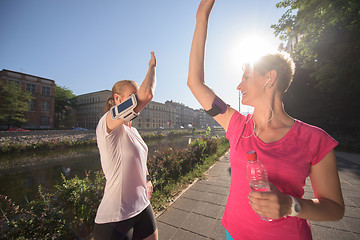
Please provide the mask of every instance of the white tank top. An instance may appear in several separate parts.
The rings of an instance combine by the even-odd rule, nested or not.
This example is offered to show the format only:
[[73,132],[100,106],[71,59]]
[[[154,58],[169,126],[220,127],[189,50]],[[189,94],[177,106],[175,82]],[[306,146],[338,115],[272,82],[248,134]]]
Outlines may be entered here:
[[146,165],[148,150],[147,146],[135,128],[130,128],[124,124],[111,131],[111,133],[107,133],[106,120],[107,112],[100,120],[96,129],[97,143],[99,150],[102,169],[106,179],[106,183],[102,200],[99,206],[95,220],[97,224],[112,222],[116,222],[125,220],[135,216],[145,209],[150,203],[147,196],[146,179]]

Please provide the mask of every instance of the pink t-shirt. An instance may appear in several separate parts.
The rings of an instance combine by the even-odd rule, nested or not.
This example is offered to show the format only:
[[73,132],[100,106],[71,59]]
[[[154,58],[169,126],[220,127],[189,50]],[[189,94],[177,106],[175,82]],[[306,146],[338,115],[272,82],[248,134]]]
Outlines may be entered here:
[[230,145],[231,183],[229,195],[222,221],[223,225],[234,239],[238,240],[245,239],[277,239],[312,239],[310,226],[306,220],[295,217],[290,217],[284,218],[270,222],[262,221],[250,206],[248,198],[250,190],[249,184],[246,178],[246,170],[247,158],[246,153],[251,150],[256,151],[259,159],[264,165],[268,172],[269,181],[275,185],[281,192],[300,198],[304,196],[304,188],[306,179],[309,175],[311,166],[316,164],[324,158],[338,143],[323,130],[296,120],[294,124],[287,134],[281,139],[275,142],[269,143],[265,143],[253,134],[253,122],[250,115],[244,116],[237,112],[232,115],[227,133]]
[[96,130],[97,142],[100,154],[101,164],[106,180],[103,198],[99,206],[95,220],[97,224],[122,221],[135,216],[145,209],[150,203],[148,196],[146,185],[146,165],[148,150],[147,146],[135,128],[130,128],[123,124],[107,134],[106,120],[107,112],[100,120]]

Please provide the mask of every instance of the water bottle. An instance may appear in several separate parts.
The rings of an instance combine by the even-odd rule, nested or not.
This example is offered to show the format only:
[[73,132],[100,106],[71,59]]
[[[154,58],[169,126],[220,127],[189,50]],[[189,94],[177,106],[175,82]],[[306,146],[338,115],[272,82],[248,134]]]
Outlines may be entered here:
[[[255,151],[249,151],[247,154],[248,161],[247,164],[247,178],[249,182],[250,187],[252,191],[265,192],[270,192],[270,187],[268,179],[267,171],[266,170],[262,163],[257,159],[257,155]],[[265,221],[272,221],[272,219],[267,217],[262,216],[258,214],[259,218]]]

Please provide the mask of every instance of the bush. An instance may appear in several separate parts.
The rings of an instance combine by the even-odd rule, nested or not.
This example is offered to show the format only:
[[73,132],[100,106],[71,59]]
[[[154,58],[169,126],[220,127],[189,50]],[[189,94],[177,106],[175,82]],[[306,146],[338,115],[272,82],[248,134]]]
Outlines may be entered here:
[[97,172],[93,174],[87,174],[83,180],[77,177],[67,180],[63,175],[63,183],[55,186],[55,191],[46,193],[39,186],[39,198],[28,203],[24,208],[17,206],[7,197],[1,196],[1,202],[3,214],[0,219],[0,238],[7,239],[19,239],[19,237],[26,239],[83,239],[88,237],[92,233],[93,224],[97,209],[103,194],[103,189],[105,181],[101,172]]
[[[18,206],[5,196],[0,195],[0,201],[2,213],[0,217],[0,239],[88,239],[92,232],[95,217],[97,209],[103,195],[105,181],[103,173],[101,171],[93,173],[88,173],[83,180],[76,177],[67,180],[63,175],[63,182],[54,186],[54,190],[46,192],[39,185],[39,195],[38,199],[31,201],[23,207]],[[217,148],[223,141],[215,138],[205,138],[196,140],[186,148],[178,150],[168,148],[161,151],[156,151],[154,155],[149,158],[148,163],[148,169],[153,178],[154,191],[152,201],[161,201],[171,193],[170,185],[202,164],[208,156],[216,152]]]

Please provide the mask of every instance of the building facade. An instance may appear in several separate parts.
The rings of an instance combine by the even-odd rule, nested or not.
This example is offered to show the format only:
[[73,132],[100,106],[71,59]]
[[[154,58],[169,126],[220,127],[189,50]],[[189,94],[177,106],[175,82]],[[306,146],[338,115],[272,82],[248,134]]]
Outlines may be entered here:
[[8,84],[11,82],[16,84],[24,91],[31,92],[34,99],[29,102],[29,111],[25,113],[25,117],[29,120],[20,127],[31,129],[48,129],[54,127],[55,97],[55,87],[56,85],[54,80],[44,78],[27,74],[22,73],[3,69],[0,73],[0,81],[4,84]]
[[76,121],[76,127],[79,127],[89,129],[96,129],[98,122],[105,112],[104,110],[107,99],[111,96],[112,92],[109,90],[100,91],[76,96],[76,102],[77,106],[75,111]]
[[166,101],[165,104],[174,108],[175,112],[175,123],[174,127],[177,128],[186,128],[194,125],[195,123],[195,114],[194,109],[191,108],[181,103],[170,101]]
[[[152,101],[140,112],[139,116],[132,121],[132,126],[140,130],[148,131],[167,129],[198,128],[203,128],[217,126],[219,125],[202,109],[195,110],[180,103],[169,101],[163,103]],[[76,127],[79,127],[89,129],[95,129],[99,120],[104,115],[104,107],[107,100],[112,94],[110,90],[106,90],[97,92],[85,94],[77,96],[77,106],[75,111],[76,119]]]
[[157,102],[151,101],[141,112],[137,118],[133,120],[132,125],[136,128],[140,130],[146,130],[167,129],[173,129],[175,126],[175,110],[172,106]]

